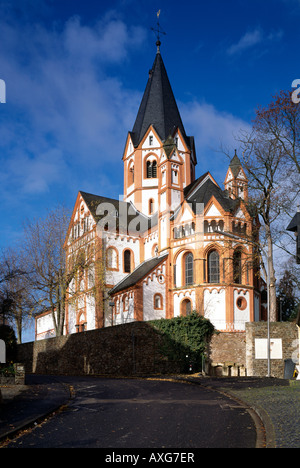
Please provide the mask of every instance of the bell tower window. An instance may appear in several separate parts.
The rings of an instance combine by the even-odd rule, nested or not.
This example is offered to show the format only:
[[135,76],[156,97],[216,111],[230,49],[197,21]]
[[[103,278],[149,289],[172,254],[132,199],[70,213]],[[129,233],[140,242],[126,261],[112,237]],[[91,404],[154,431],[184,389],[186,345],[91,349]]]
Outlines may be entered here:
[[157,178],[157,164],[156,160],[154,161],[150,161],[148,160],[146,165],[147,173],[147,178]]
[[128,171],[128,186],[132,185],[134,182],[134,165],[132,162],[129,166]]
[[149,215],[153,214],[154,212],[154,201],[151,197],[149,200]]
[[124,253],[124,273],[131,273],[132,269],[132,264],[131,251],[129,250],[125,250]]

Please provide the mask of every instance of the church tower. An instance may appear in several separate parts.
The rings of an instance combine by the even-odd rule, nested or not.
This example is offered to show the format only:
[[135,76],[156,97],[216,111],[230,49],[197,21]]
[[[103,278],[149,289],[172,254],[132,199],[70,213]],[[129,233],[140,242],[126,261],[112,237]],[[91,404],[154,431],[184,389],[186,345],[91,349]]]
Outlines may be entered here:
[[[76,262],[76,253],[83,248],[93,254],[93,261],[70,282],[65,324],[66,334],[135,321],[144,321],[188,315],[194,310],[210,320],[218,331],[235,332],[245,331],[246,323],[259,320],[262,313],[260,288],[253,256],[253,244],[248,242],[259,227],[247,206],[248,181],[236,152],[230,162],[222,190],[209,171],[195,179],[196,154],[193,137],[187,136],[167,74],[161,54],[159,36],[156,54],[132,130],[128,132],[123,156],[124,178],[124,201],[79,191],[64,244],[67,264]],[[51,310],[36,315],[37,337],[52,337],[54,331]]]
[[137,209],[147,216],[151,216],[155,214],[169,210],[183,201],[183,189],[195,180],[196,157],[193,137],[187,137],[173,92],[167,74],[160,50],[160,41],[157,41],[157,53],[152,67],[150,71],[148,80],[132,131],[128,133],[123,157],[124,167],[124,201],[131,201]]
[[248,180],[245,173],[239,158],[238,157],[235,149],[235,153],[230,163],[226,176],[224,184],[226,190],[228,191],[229,197],[233,199],[240,198],[247,202],[248,198]]

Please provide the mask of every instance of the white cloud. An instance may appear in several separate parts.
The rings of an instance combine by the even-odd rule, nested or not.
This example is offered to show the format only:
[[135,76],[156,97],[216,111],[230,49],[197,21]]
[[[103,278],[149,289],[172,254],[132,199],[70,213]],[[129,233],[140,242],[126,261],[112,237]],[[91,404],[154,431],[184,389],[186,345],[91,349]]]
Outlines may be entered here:
[[248,32],[243,36],[241,38],[237,43],[232,45],[227,49],[227,53],[230,55],[234,55],[243,51],[259,43],[263,40],[263,36],[262,32],[258,29],[255,30],[251,32]]
[[220,146],[235,148],[237,143],[236,138],[240,130],[250,131],[249,123],[229,113],[221,112],[212,105],[207,103],[200,103],[194,100],[194,102],[182,105],[181,107],[183,120],[185,123],[185,128],[188,134],[194,135],[198,147],[214,150],[220,150]]
[[24,194],[46,192],[52,184],[64,181],[67,168],[74,164],[78,166],[88,164],[98,171],[102,163],[115,160],[119,161],[128,129],[132,126],[140,98],[139,94],[127,90],[120,80],[107,71],[107,67],[122,65],[128,57],[130,50],[141,48],[146,35],[145,31],[138,27],[130,27],[116,18],[103,19],[93,27],[82,25],[79,18],[75,17],[70,19],[61,30],[46,28],[41,25],[25,24],[23,28],[8,22],[0,22],[0,43],[5,44],[0,53],[1,67],[1,77],[5,79],[7,87],[7,103],[1,108],[0,121],[0,160],[2,168],[1,181],[5,183],[1,188]]
[[237,43],[231,45],[227,50],[227,55],[233,56],[241,53],[248,49],[249,49],[259,44],[265,44],[270,43],[274,41],[280,40],[282,38],[283,34],[282,30],[272,32],[266,35],[260,28],[257,28],[252,31],[246,32],[240,39]]
[[239,146],[236,138],[241,130],[249,132],[251,129],[249,123],[229,113],[221,112],[211,104],[194,101],[180,106],[182,118],[184,123],[187,134],[195,137],[196,150],[197,154],[199,175],[209,170],[222,184],[224,181],[228,165],[228,160],[224,152],[234,155],[234,149],[238,149]]

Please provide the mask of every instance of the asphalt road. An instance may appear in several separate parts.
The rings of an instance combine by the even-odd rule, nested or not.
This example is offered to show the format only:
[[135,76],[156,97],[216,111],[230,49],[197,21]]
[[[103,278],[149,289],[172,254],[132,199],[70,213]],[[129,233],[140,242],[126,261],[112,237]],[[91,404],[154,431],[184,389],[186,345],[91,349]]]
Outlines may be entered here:
[[167,381],[124,379],[110,379],[75,377],[61,377],[62,381],[68,384],[73,390],[73,397],[68,404],[53,416],[32,429],[26,431],[8,444],[9,448],[103,448],[112,453],[110,449],[151,448],[176,449],[219,448],[253,448],[256,444],[256,429],[254,421],[246,408],[216,391],[196,385]]

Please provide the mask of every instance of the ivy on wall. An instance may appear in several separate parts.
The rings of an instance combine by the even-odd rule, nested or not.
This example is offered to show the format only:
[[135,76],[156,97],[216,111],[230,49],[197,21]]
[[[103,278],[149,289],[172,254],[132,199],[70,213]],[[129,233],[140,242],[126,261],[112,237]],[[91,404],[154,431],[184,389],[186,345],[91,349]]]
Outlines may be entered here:
[[171,319],[166,319],[154,320],[150,322],[154,328],[158,330],[162,333],[164,338],[160,348],[161,353],[170,360],[181,361],[183,372],[192,371],[198,371],[202,370],[203,357],[206,353],[208,344],[215,330],[213,324],[207,319],[193,311],[190,315],[186,316],[175,317]]

